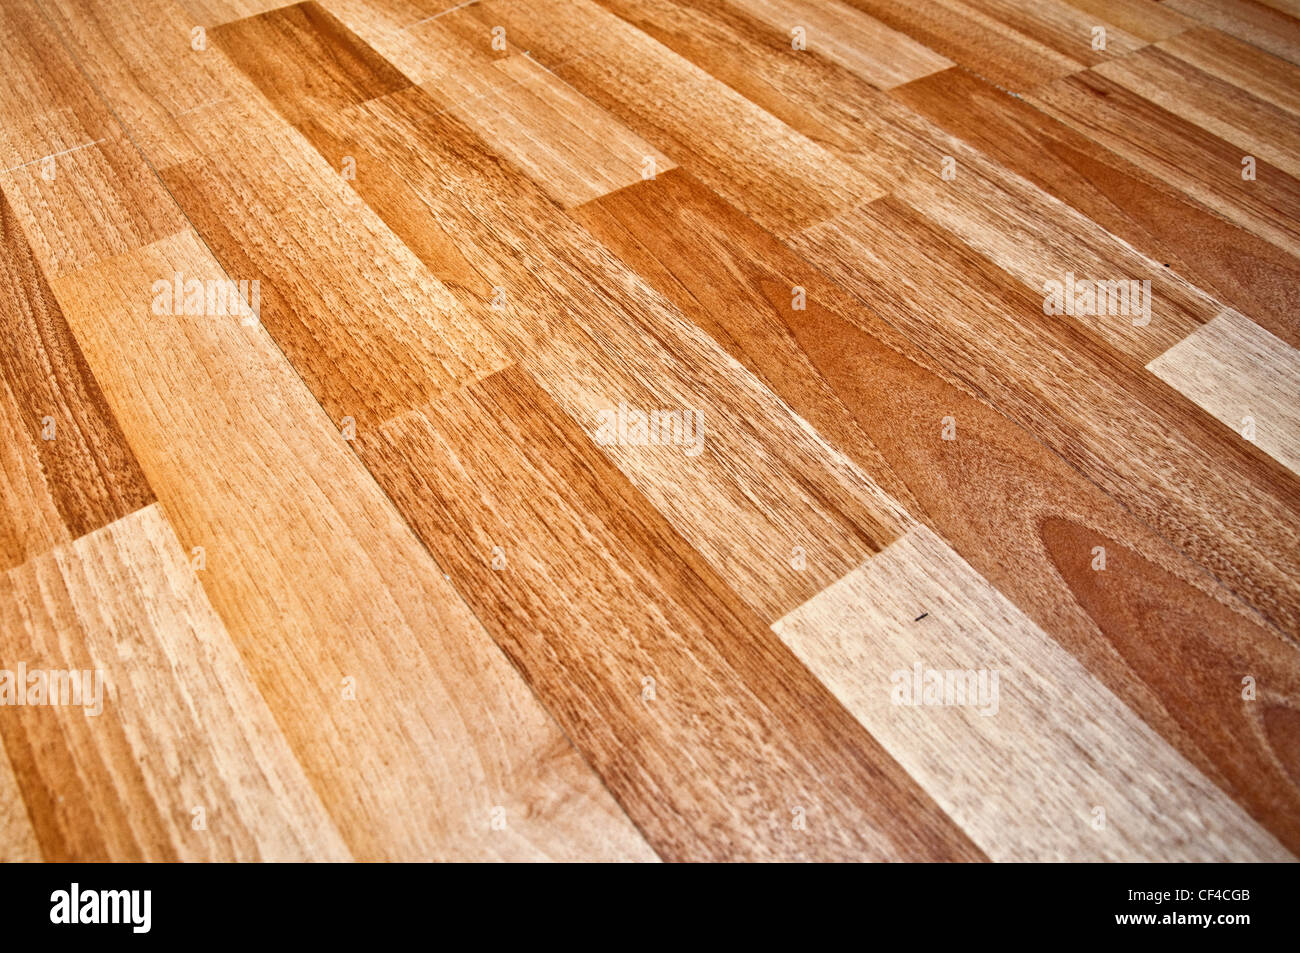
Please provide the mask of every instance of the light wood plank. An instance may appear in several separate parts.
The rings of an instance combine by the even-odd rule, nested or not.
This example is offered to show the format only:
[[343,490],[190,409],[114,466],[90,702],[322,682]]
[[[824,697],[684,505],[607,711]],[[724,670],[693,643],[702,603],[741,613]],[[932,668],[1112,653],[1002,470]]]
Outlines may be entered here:
[[774,29],[783,37],[793,40],[792,29],[802,27],[807,51],[830,59],[879,87],[888,88],[953,65],[948,59],[929,50],[905,34],[888,28],[878,20],[835,0],[819,3],[802,0],[732,0],[733,4]]
[[[918,527],[772,628],[995,861],[1161,861],[1290,860],[1290,854],[997,591],[930,531]],[[976,673],[976,683],[962,675],[962,693],[913,689],[916,682],[933,682],[929,671]]]
[[1256,444],[1294,472],[1300,473],[1300,352],[1238,313],[1229,311],[1202,327],[1148,364],[1148,369],[1239,434]]
[[[202,545],[207,558],[202,583],[322,799],[357,859],[647,859],[649,849],[476,621],[261,328],[203,316],[158,318],[150,313],[149,287],[156,278],[180,272],[206,279],[222,277],[221,269],[190,232],[55,282],[55,292],[147,476],[171,516],[185,552]],[[505,808],[506,829],[491,828],[492,808]],[[347,696],[345,679],[354,679],[355,701]]]
[[5,742],[47,860],[348,860],[345,844],[302,770],[203,591],[162,511],[156,503],[0,576],[4,659],[10,669],[20,660],[30,670],[90,672],[96,690],[77,707],[24,705],[3,710]]

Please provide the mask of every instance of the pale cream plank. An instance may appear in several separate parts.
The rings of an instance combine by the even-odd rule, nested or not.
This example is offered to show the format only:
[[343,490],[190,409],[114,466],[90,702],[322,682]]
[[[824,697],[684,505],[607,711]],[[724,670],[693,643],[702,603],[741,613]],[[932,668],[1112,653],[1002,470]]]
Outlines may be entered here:
[[1239,313],[1229,309],[1147,364],[1148,369],[1237,433],[1252,441],[1292,471],[1300,474],[1300,352]]
[[[1056,643],[928,529],[919,525],[859,568],[772,626],[783,640],[992,859],[1005,861],[1284,860],[1291,855]],[[972,704],[910,704],[898,686],[914,684],[917,664],[924,670],[985,672],[984,692]]]

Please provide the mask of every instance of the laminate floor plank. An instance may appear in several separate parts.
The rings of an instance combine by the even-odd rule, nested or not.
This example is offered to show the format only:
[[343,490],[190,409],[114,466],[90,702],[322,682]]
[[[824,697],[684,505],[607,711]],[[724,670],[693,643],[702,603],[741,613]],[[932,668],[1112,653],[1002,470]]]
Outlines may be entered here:
[[1300,115],[1300,67],[1266,53],[1217,29],[1198,27],[1158,43],[1158,48],[1191,65],[1294,115]]
[[[605,415],[626,407],[638,412],[688,413],[702,426],[695,447],[631,440],[610,440],[603,449],[752,606],[771,620],[805,600],[897,534],[900,510],[877,486],[822,442],[750,375],[735,368],[718,348],[572,222],[523,177],[482,156],[482,143],[421,89],[413,88],[346,110],[320,111],[303,131],[332,164],[343,155],[359,156],[355,188],[377,208],[394,208],[393,188],[428,208],[427,221],[455,238],[457,249],[447,276],[439,259],[427,262],[518,360],[593,437]],[[808,568],[793,569],[790,555],[798,548],[808,554]],[[467,261],[479,278],[467,287],[462,276]],[[483,286],[502,306],[475,296]]]
[[0,354],[0,426],[4,429],[2,470],[5,504],[0,520],[0,571],[11,568],[55,546],[104,526],[152,502],[153,495],[95,381],[6,198],[0,194],[0,333],[7,345]]
[[[464,35],[443,25],[447,20],[433,19],[401,32],[405,46],[375,41],[392,54],[392,62],[442,104],[444,109],[475,132],[492,151],[507,158],[559,203],[571,207],[641,180],[643,175],[674,168],[674,162],[530,57],[520,53],[499,57]],[[353,42],[374,34],[374,25],[345,3],[338,13],[359,23]]]
[[1067,0],[1070,6],[1096,17],[1098,23],[1112,23],[1130,34],[1151,42],[1162,40],[1197,27],[1198,21],[1170,9],[1167,4],[1150,0]]
[[[773,628],[908,770],[993,859],[1006,861],[1285,860],[1291,856],[1065,652],[928,530],[917,528]],[[952,706],[959,677],[964,704]]]
[[0,744],[0,863],[29,862],[40,862],[43,858],[25,803],[2,744]]
[[[895,330],[681,170],[601,199],[574,212],[589,230],[642,274],[809,422],[950,543],[957,553],[1168,741],[1293,851],[1300,847],[1300,788],[1286,738],[1272,722],[1300,692],[1300,655],[1245,606],[1074,469],[931,362]],[[1234,701],[1230,688],[1267,659],[1267,673],[1259,676],[1279,693],[1258,710]],[[785,307],[784,288],[796,281],[807,288],[807,308],[799,312]],[[1197,657],[1196,681],[1170,671],[1169,657]],[[1095,545],[1105,548],[1107,571],[1091,569]],[[953,440],[943,440],[945,421],[951,418]]]
[[1300,346],[1300,327],[1292,305],[1295,288],[1300,281],[1300,261],[1250,232],[1223,219],[1115,153],[1099,147],[1071,127],[963,71],[949,70],[892,90],[892,96],[1075,209],[1149,257],[1174,270],[1221,301],[1243,311],[1294,346]]
[[1086,63],[1077,57],[1063,54],[959,0],[922,0],[916,3],[900,4],[885,0],[845,0],[848,4],[874,17],[946,57],[998,85],[1017,92],[1030,89],[1048,80],[1068,75],[1085,67]]
[[1203,72],[1161,49],[1149,47],[1133,55],[1095,67],[1093,71],[1254,155],[1293,176],[1300,174],[1300,131],[1294,115],[1235,86]]
[[1295,179],[1261,159],[1256,162],[1255,180],[1243,180],[1242,150],[1090,70],[1037,89],[1028,98],[1035,105],[1236,224],[1265,239],[1291,255],[1300,254],[1300,230],[1295,223],[1300,212],[1300,186]]
[[519,368],[511,368],[392,421],[363,439],[365,455],[381,481],[593,764],[662,856],[675,860],[978,859],[978,853],[780,646],[762,624],[609,462],[581,428]]
[[0,127],[0,170],[9,170],[103,140],[113,128],[70,57],[57,41],[35,3],[17,2],[0,6],[0,65],[0,99],[3,103],[4,124]]
[[1300,505],[1294,475],[1161,382],[1074,326],[1044,315],[1042,297],[1021,286],[904,203],[885,198],[860,209],[844,221],[809,231],[795,246],[807,257],[814,257],[829,273],[993,402],[1193,558],[1293,639],[1300,630],[1300,597],[1293,565],[1297,552],[1296,508]]
[[[56,294],[186,552],[202,547],[204,588],[351,851],[359,859],[469,858],[651,858],[647,846],[507,662],[355,457],[260,326],[180,315],[160,323],[151,314],[146,290],[155,276],[180,272],[215,279],[223,272],[191,231],[55,282]],[[492,827],[494,808],[507,821],[503,830]],[[138,342],[124,352],[120,340]]]
[[830,59],[878,87],[889,88],[952,65],[951,61],[934,53],[904,34],[889,28],[876,19],[835,0],[823,3],[812,3],[807,0],[730,0],[733,4],[793,41],[795,28],[805,31],[800,39],[807,50]]
[[1291,470],[1300,474],[1300,352],[1237,313],[1226,313],[1198,330],[1147,365],[1149,369],[1218,419],[1258,445]]
[[[93,0],[39,0],[40,9],[54,26],[58,38],[74,58],[76,66],[103,97],[135,145],[156,170],[205,155],[205,142],[194,142],[179,120],[234,103],[246,102],[255,89],[215,46],[205,31],[201,41],[192,34],[198,23],[184,8],[170,0],[124,0],[111,4]],[[250,141],[257,141],[257,126],[244,129]],[[51,48],[60,49],[58,41],[50,41]]]
[[1300,18],[1254,0],[1162,0],[1162,5],[1222,31],[1300,66]]
[[37,672],[53,687],[55,674],[71,672],[81,692],[48,699],[3,710],[4,741],[46,860],[346,860],[351,856],[258,692],[161,509],[153,504],[0,575],[0,617],[5,661],[24,665],[29,680]]
[[[1128,33],[1126,29],[1096,14],[1079,10],[1065,0],[1043,0],[1030,4],[1020,3],[1015,0],[961,0],[968,6],[1013,29],[1052,50],[1090,66],[1129,54],[1146,45],[1145,38]],[[1098,27],[1105,32],[1100,35],[1094,32]]]

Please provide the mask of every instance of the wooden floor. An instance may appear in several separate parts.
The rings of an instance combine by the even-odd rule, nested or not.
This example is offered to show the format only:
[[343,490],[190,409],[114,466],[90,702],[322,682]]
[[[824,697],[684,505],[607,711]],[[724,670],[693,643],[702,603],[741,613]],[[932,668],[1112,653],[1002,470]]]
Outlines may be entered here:
[[[3,0],[0,30],[0,860],[1280,860],[1300,855],[1300,8],[1288,0],[363,0]],[[81,697],[31,687],[83,672]]]

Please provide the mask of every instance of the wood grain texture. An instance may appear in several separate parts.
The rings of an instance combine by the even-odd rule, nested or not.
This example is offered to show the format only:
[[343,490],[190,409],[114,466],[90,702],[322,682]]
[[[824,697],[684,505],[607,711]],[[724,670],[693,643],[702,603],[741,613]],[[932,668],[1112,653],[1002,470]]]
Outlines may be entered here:
[[[803,132],[826,141],[828,148],[874,181],[878,187],[904,197],[1033,288],[1040,291],[1045,281],[1064,281],[1066,274],[1137,277],[1154,282],[1152,321],[1136,326],[1128,320],[1087,321],[1092,331],[1142,364],[1221,311],[1221,306],[1113,236],[1108,231],[924,120],[833,64],[820,64],[811,57],[779,58],[780,69],[769,68],[772,60],[750,22],[715,15],[709,7],[664,1],[649,6],[605,0],[622,14],[636,17],[639,26],[668,22],[655,36],[726,80]],[[944,160],[955,162],[956,179],[941,176]],[[824,92],[828,87],[839,94],[829,102]],[[713,52],[721,46],[729,50],[725,59]]]
[[1163,5],[1227,33],[1293,63],[1300,64],[1300,21],[1294,16],[1255,0],[1161,0]]
[[[1300,486],[1297,463],[1300,234],[1294,0],[827,0],[121,0],[14,0],[0,9],[0,320],[12,344],[0,362],[0,613],[4,638],[127,673],[102,721],[66,709],[1,708],[0,807],[0,856],[31,859],[692,860],[1280,859],[1300,853]],[[887,705],[876,691],[899,655],[926,662],[932,648],[945,665],[998,666],[1008,693],[998,715]],[[1151,283],[1148,313],[1051,314],[1044,293],[1064,277]],[[256,315],[185,306],[185,288],[243,280]],[[33,404],[51,403],[67,446],[40,439]],[[218,741],[187,757],[199,720],[213,720]],[[199,831],[176,802],[216,802]]]
[[[161,322],[151,314],[148,290],[155,277],[181,272],[207,278],[223,272],[190,232],[112,262],[56,281],[55,292],[152,486],[170,515],[186,553],[203,546],[205,589],[328,811],[357,859],[581,859],[651,857],[643,841],[484,632],[261,328],[199,316],[175,316]],[[505,830],[491,828],[492,808],[504,808]]]
[[579,91],[772,230],[785,235],[883,193],[819,146],[618,17],[587,0],[547,1],[523,4],[490,0],[449,14],[447,18],[473,19],[487,30],[494,24],[505,27],[509,38]]
[[[703,450],[684,457],[679,447],[612,441],[603,450],[753,607],[770,619],[782,615],[897,535],[899,509],[869,479],[828,447],[676,311],[565,216],[522,176],[483,156],[480,141],[421,88],[410,88],[352,109],[318,113],[303,130],[332,163],[344,155],[358,156],[357,191],[387,211],[412,198],[427,210],[423,219],[398,218],[398,230],[454,235],[457,252],[448,263],[440,242],[421,243],[429,266],[560,404],[593,435],[604,413],[624,405],[642,411],[691,412],[704,422]],[[790,555],[799,546],[809,556],[807,570],[793,570]],[[487,306],[482,289],[499,299],[501,307]]]
[[1242,179],[1243,150],[1135,94],[1091,70],[1036,89],[1028,98],[1035,105],[1226,218],[1295,256],[1300,252],[1300,231],[1295,224],[1300,207],[1300,182],[1259,158],[1254,181]]
[[900,4],[884,0],[845,0],[849,4],[923,43],[927,47],[1001,86],[1016,91],[1032,88],[1050,79],[1064,76],[1082,69],[1086,64],[1076,56],[1063,54],[959,0],[923,0],[917,3]]
[[[1257,449],[1243,443],[1185,399],[1078,328],[1043,314],[1043,298],[1009,282],[1007,276],[909,207],[889,198],[857,210],[850,220],[810,231],[797,245],[808,256],[818,256],[830,274],[872,305],[887,319],[1032,432],[1190,555],[1294,639],[1300,621],[1300,597],[1290,565],[1297,552],[1294,508],[1300,504],[1293,475]],[[1182,492],[1189,483],[1198,487],[1194,496]]]
[[888,88],[950,66],[951,62],[920,45],[905,34],[888,28],[879,21],[835,0],[825,3],[812,3],[805,0],[733,0],[733,4],[787,37],[796,28],[802,28],[807,51],[832,60],[879,87]]
[[43,857],[27,809],[3,746],[0,744],[0,863],[27,862],[39,862]]
[[21,663],[30,671],[90,673],[96,689],[77,706],[28,705],[2,709],[4,741],[45,858],[52,861],[135,860],[348,860],[345,845],[263,701],[159,506],[155,503],[0,576],[2,648],[8,670]]
[[[493,152],[508,159],[562,205],[577,205],[641,180],[647,157],[655,163],[648,171],[673,169],[672,161],[531,58],[523,55],[497,56],[438,17],[408,31],[398,30],[407,46],[397,48],[376,40],[411,79],[421,84],[446,111],[472,129]],[[272,49],[274,30],[311,30],[311,20],[289,28],[285,22],[271,30],[259,24],[267,20],[293,21],[291,14],[282,13],[239,24],[229,41],[247,49]],[[373,34],[373,23],[345,4],[338,13],[347,18],[352,47],[361,43],[360,36]],[[269,95],[277,99],[279,86],[272,81]]]
[[0,354],[0,419],[3,488],[6,503],[0,516],[0,570],[11,568],[56,545],[95,530],[150,503],[154,497],[110,412],[6,198],[0,194],[0,334],[7,344]]
[[[985,14],[999,23],[1012,28],[1064,56],[1092,65],[1128,55],[1146,44],[1145,38],[1128,33],[1126,29],[1099,16],[1094,12],[1085,12],[1062,0],[1042,0],[1031,4],[1019,3],[1014,0],[962,0],[966,5]],[[1096,28],[1104,29],[1104,46],[1100,35],[1093,35]]]
[[1239,314],[1227,311],[1148,364],[1147,368],[1226,425],[1251,440],[1291,470],[1300,474],[1300,352]]
[[1149,47],[1131,56],[1095,67],[1094,71],[1183,118],[1242,148],[1245,153],[1255,155],[1293,176],[1300,174],[1300,137],[1293,114],[1251,95],[1242,89],[1203,72],[1161,49]]
[[[976,859],[979,854],[775,641],[757,618],[606,459],[579,426],[520,370],[512,368],[384,425],[381,434],[364,437],[364,457],[521,669],[663,857],[676,860]],[[801,808],[807,818],[806,830],[793,823]]]
[[80,63],[69,53],[34,2],[23,0],[0,9],[0,34],[5,35],[5,102],[22,105],[6,111],[7,146],[0,156],[0,186],[43,264],[54,276],[136,248],[178,230],[182,221],[151,175],[137,161],[134,148],[80,71]]
[[[810,423],[944,538],[965,560],[1165,738],[1293,851],[1300,847],[1300,775],[1284,725],[1300,699],[1300,656],[1251,611],[1088,480],[918,351],[907,339],[681,170],[590,204],[575,212],[590,231],[634,267]],[[1246,671],[1271,686],[1267,704],[1244,706],[1234,691]],[[787,308],[783,288],[797,281],[807,288],[806,310]],[[1169,665],[1169,658],[1197,658],[1194,678]],[[1092,570],[1095,546],[1105,547],[1108,571]],[[943,440],[944,418],[952,419],[954,440]]]
[[1300,261],[1263,239],[1227,221],[1110,150],[1103,149],[1066,124],[962,71],[948,70],[893,90],[891,95],[1009,169],[1058,198],[1162,265],[1166,266],[1222,301],[1250,314],[1273,333],[1300,346],[1300,326],[1292,306],[1293,290],[1300,279]]
[[1158,44],[1158,48],[1250,94],[1296,115],[1300,115],[1300,68],[1279,58],[1267,55],[1257,48],[1215,29],[1198,28],[1183,32]]
[[1096,17],[1099,23],[1112,23],[1130,34],[1152,42],[1176,35],[1196,27],[1198,21],[1170,9],[1169,4],[1148,0],[1067,0],[1070,6]]
[[[1150,860],[1285,860],[1289,854],[1049,638],[929,530],[915,529],[772,628],[995,861]],[[937,670],[948,684],[962,679],[960,691],[941,682],[935,692],[928,685]]]

